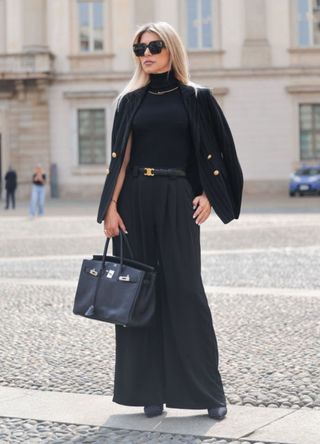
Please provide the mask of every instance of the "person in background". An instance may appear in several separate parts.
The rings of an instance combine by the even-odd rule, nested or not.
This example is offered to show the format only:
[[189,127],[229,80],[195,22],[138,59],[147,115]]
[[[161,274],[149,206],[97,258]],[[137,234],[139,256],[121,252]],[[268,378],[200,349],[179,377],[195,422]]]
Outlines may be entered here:
[[35,216],[38,209],[38,215],[43,215],[44,213],[45,194],[46,174],[44,174],[43,170],[40,164],[38,164],[35,169],[35,171],[32,177],[32,190],[31,194],[30,207],[29,209],[31,218]]
[[17,186],[17,174],[15,170],[10,166],[9,166],[8,170],[5,176],[6,201],[6,204],[5,209],[9,209],[11,199],[12,209],[15,209],[15,193]]

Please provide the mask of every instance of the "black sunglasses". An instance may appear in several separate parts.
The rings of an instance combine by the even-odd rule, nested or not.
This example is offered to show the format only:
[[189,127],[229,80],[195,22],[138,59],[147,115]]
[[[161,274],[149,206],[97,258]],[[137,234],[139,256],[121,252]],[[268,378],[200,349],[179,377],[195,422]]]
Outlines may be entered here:
[[139,43],[133,44],[133,50],[136,56],[139,57],[145,56],[144,55],[147,47],[152,55],[157,54],[159,54],[164,47],[165,49],[165,43],[161,40],[154,40],[156,41],[152,41],[147,44],[143,43]]

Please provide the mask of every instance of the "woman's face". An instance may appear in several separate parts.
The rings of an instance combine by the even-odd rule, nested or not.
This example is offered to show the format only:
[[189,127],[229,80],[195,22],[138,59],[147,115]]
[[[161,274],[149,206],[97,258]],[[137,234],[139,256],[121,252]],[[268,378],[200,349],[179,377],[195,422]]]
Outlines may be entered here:
[[[161,73],[170,70],[170,61],[169,52],[167,48],[163,48],[159,54],[151,54],[148,47],[143,56],[139,58],[142,68],[144,72],[149,74],[154,73]],[[152,41],[156,40],[160,40],[159,35],[153,32],[147,31],[142,34],[140,39],[140,43],[144,43],[147,44]]]

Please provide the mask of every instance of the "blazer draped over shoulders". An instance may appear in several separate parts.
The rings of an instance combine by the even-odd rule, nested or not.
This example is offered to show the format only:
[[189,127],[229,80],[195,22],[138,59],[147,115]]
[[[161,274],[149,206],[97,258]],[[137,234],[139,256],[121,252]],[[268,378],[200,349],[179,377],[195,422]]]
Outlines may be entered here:
[[[237,155],[232,133],[222,110],[209,88],[197,87],[197,95],[193,86],[180,83],[180,91],[190,120],[192,137],[196,156],[198,173],[202,188],[216,213],[223,223],[228,223],[234,219],[239,219],[243,188],[243,173]],[[111,200],[124,157],[125,151],[130,133],[132,120],[147,90],[146,86],[125,94],[115,112],[111,139],[112,155],[100,200],[97,218],[98,224],[103,221]]]

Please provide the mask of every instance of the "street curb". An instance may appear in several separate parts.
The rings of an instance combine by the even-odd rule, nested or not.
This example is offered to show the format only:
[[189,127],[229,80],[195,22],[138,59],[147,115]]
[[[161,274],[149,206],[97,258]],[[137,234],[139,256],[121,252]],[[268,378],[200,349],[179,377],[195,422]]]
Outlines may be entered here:
[[292,409],[228,405],[228,415],[221,421],[217,421],[208,417],[206,410],[165,409],[164,414],[158,417],[150,418],[145,417],[142,407],[130,407],[119,405],[113,402],[111,396],[105,396],[31,390],[11,387],[0,387],[0,416],[39,420],[131,430],[148,431],[230,439],[241,439],[280,442],[284,444],[314,444],[320,441],[320,429],[316,425],[320,423],[320,412],[304,408],[298,410]]

